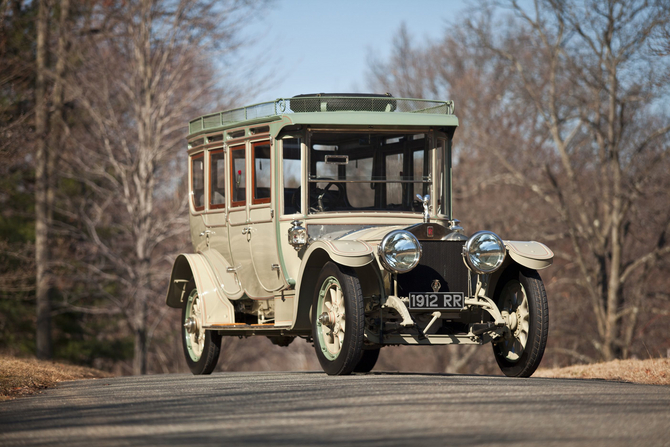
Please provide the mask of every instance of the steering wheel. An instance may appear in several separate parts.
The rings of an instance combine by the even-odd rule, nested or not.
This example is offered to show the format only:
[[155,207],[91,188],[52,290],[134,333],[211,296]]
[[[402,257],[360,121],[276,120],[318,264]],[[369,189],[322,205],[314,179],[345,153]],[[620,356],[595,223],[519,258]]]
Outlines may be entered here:
[[[321,212],[334,208],[340,203],[344,203],[345,191],[345,184],[338,182],[329,182],[323,189],[317,188],[314,195],[310,195],[310,207],[311,207]],[[331,189],[333,185],[337,188],[336,192]]]

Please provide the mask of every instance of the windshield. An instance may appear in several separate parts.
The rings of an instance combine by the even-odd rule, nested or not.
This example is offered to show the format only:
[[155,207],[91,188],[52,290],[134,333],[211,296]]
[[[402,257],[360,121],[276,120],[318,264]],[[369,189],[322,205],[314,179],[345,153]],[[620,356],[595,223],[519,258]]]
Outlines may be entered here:
[[421,212],[423,208],[416,195],[424,195],[429,193],[431,184],[430,165],[430,139],[428,133],[386,132],[355,133],[349,132],[317,132],[312,133],[310,140],[309,203],[310,212],[375,210],[392,211],[412,211]]

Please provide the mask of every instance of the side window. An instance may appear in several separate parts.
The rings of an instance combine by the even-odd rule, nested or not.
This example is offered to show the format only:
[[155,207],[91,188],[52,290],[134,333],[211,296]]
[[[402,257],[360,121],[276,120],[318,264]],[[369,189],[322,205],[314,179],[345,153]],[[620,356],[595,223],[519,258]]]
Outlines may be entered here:
[[271,158],[270,141],[253,143],[252,147],[253,167],[253,191],[252,204],[269,203],[271,199]]
[[203,211],[205,203],[204,178],[204,153],[200,153],[191,157],[191,177],[192,181],[191,188],[191,193],[193,200],[193,204],[196,211]]
[[430,164],[429,163],[430,159],[426,155],[428,150],[421,149],[413,152],[413,175],[412,179],[419,182],[413,183],[413,189],[412,200],[418,194],[424,195],[428,193],[429,184],[425,183],[419,183],[420,181],[429,176],[430,169],[429,168]]
[[[356,208],[373,207],[375,202],[375,193],[374,184],[366,182],[354,182],[347,184],[347,197],[352,206]],[[373,157],[355,159],[346,165],[346,178],[349,180],[355,180],[359,181],[372,179],[373,167]]]
[[438,209],[437,214],[450,216],[450,207],[447,195],[449,192],[446,188],[450,188],[450,182],[449,178],[450,174],[445,151],[446,151],[446,139],[438,139],[436,163],[436,170],[438,182]]
[[[385,156],[385,171],[387,180],[403,180],[406,174],[403,172],[404,154],[399,153]],[[402,184],[395,182],[386,184],[386,206],[391,207],[401,207],[402,203]]]
[[231,181],[231,206],[243,206],[246,202],[246,173],[245,150],[245,145],[230,147]]
[[223,149],[220,149],[210,152],[210,161],[209,165],[210,173],[210,208],[215,209],[225,208],[225,162]]
[[298,138],[283,139],[283,150],[282,154],[284,198],[284,214],[292,214],[301,212],[301,140]]

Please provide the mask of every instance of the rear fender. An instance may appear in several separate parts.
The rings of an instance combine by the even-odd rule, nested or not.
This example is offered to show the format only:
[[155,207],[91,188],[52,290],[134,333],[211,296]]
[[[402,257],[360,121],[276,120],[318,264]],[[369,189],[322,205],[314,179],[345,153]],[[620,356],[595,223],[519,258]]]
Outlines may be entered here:
[[189,293],[188,285],[194,283],[203,301],[204,327],[211,327],[212,325],[234,323],[234,309],[230,301],[223,292],[222,288],[217,284],[216,276],[204,255],[199,254],[180,254],[175,261],[172,272],[166,300],[167,305],[174,308],[181,308]]

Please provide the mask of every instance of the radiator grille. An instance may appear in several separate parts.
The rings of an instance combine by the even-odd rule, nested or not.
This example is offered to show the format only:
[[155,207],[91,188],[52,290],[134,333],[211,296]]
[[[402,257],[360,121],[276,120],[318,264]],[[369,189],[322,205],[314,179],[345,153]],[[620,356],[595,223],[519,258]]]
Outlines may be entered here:
[[398,275],[398,295],[407,297],[410,292],[428,292],[432,290],[431,285],[436,278],[440,283],[440,292],[463,292],[468,296],[468,277],[470,273],[462,259],[462,248],[465,241],[421,241],[423,253],[419,265],[408,273]]

